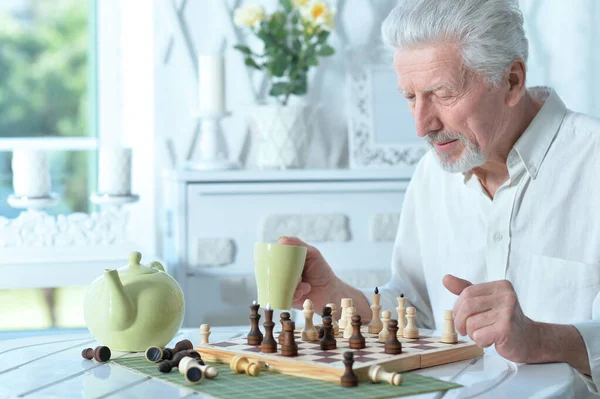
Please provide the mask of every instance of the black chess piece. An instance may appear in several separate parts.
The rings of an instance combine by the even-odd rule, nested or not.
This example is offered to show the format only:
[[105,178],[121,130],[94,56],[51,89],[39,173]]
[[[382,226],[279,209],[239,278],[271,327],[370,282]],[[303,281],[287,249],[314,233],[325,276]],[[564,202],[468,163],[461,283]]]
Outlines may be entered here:
[[349,339],[349,347],[352,349],[362,349],[366,347],[365,339],[362,335],[360,329],[362,324],[361,321],[361,315],[356,314],[351,317],[351,324],[353,329],[353,333]]
[[251,325],[251,329],[247,337],[247,341],[248,345],[260,345],[263,339],[263,335],[259,328],[259,321],[261,316],[258,312],[260,305],[255,302],[250,306],[252,312],[250,316]]
[[295,322],[290,320],[284,322],[283,331],[283,343],[281,346],[281,355],[288,357],[293,357],[298,355],[298,346],[295,341],[294,330],[295,332]]
[[344,361],[345,369],[344,373],[341,378],[341,386],[346,387],[353,387],[358,386],[358,378],[354,372],[352,368],[354,361],[353,357],[354,355],[352,351],[344,352]]
[[283,344],[284,336],[283,331],[284,323],[289,320],[290,320],[290,316],[291,317],[289,312],[282,312],[280,315],[281,329],[280,333],[278,337],[278,342],[281,346]]
[[320,331],[320,346],[321,350],[331,350],[337,348],[337,342],[333,335],[332,316],[328,316],[323,318],[323,323],[322,327]]
[[273,336],[273,329],[276,324],[272,321],[273,313],[273,309],[265,309],[265,321],[263,325],[265,329],[265,334],[261,344],[261,352],[266,353],[273,353],[277,352],[277,343]]
[[397,338],[398,325],[398,321],[394,319],[388,320],[388,327],[389,335],[388,339],[384,342],[384,352],[388,354],[402,354],[402,347],[401,343]]
[[173,359],[169,360],[164,360],[159,363],[158,369],[160,372],[167,373],[171,372],[172,368],[178,367],[180,361],[185,357],[192,357],[201,360],[200,356],[195,350],[192,349],[188,350],[184,350],[180,351],[173,356]]

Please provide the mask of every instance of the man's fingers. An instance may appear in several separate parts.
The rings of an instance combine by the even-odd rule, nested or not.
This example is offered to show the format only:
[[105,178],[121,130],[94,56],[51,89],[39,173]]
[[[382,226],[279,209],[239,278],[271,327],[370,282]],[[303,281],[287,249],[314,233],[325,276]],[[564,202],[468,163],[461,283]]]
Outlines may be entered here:
[[472,283],[468,281],[454,276],[450,274],[448,274],[443,277],[443,283],[446,288],[451,292],[456,295],[460,295],[463,290],[468,287],[472,285]]
[[293,298],[296,300],[306,295],[310,292],[312,288],[311,285],[305,282],[300,282],[295,290]]
[[470,297],[466,296],[464,292],[460,296],[454,307],[455,321],[455,328],[464,336],[468,334],[467,321],[470,317],[492,310],[499,305],[497,296],[493,295]]
[[473,331],[469,335],[470,337],[479,347],[484,348],[490,347],[492,345],[497,342],[498,332],[496,326],[493,322],[491,325],[488,325]]
[[472,336],[475,331],[491,325],[496,321],[496,313],[492,310],[488,310],[468,317],[466,320],[466,333],[470,338],[474,340],[473,336]]
[[306,243],[297,237],[293,237],[281,236],[279,239],[279,243],[283,245],[293,245],[305,247],[307,248],[307,261],[312,259],[316,259],[321,253],[314,247]]

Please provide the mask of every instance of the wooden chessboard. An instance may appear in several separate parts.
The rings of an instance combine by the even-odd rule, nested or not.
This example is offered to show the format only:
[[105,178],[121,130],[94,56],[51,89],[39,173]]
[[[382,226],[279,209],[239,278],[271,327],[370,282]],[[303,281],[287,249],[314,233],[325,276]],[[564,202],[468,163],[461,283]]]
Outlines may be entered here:
[[378,334],[368,334],[368,326],[361,326],[361,332],[366,342],[366,348],[358,350],[349,348],[348,340],[337,336],[337,349],[325,351],[320,350],[319,341],[307,342],[301,341],[299,327],[295,332],[295,339],[298,346],[298,357],[285,357],[280,354],[280,344],[277,353],[268,354],[260,352],[260,346],[247,345],[246,336],[232,340],[199,345],[195,347],[204,360],[222,363],[229,363],[230,359],[236,355],[244,355],[251,361],[267,365],[269,371],[339,383],[344,370],[343,353],[347,351],[354,351],[354,361],[353,369],[360,381],[368,381],[368,369],[374,365],[380,365],[387,371],[407,371],[471,359],[483,355],[483,350],[473,342],[460,341],[456,344],[449,344],[441,343],[439,337],[421,336],[417,339],[398,338],[402,345],[402,353],[397,355],[384,354],[384,343],[378,341]]

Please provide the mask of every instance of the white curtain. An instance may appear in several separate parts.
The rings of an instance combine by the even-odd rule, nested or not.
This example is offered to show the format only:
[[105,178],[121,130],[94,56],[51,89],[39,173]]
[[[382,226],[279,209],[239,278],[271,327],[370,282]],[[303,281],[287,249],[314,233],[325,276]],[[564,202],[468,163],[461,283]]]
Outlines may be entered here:
[[600,118],[600,0],[520,0],[520,7],[524,14],[526,31],[529,42],[529,52],[527,86],[546,85],[555,89],[568,108]]

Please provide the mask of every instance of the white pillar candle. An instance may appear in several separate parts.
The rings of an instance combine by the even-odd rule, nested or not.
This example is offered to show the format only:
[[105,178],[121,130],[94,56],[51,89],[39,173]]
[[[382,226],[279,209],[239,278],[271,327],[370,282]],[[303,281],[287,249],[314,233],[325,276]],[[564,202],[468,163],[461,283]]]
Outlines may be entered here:
[[101,148],[99,151],[99,166],[98,189],[99,194],[105,195],[122,196],[131,195],[131,155],[132,153],[130,148]]
[[222,55],[200,55],[198,59],[199,81],[199,110],[201,114],[221,114],[225,112],[225,95],[224,60]]
[[13,187],[15,195],[36,198],[49,196],[51,188],[51,183],[48,159],[46,152],[39,150],[15,150],[13,153],[12,163],[13,179]]

